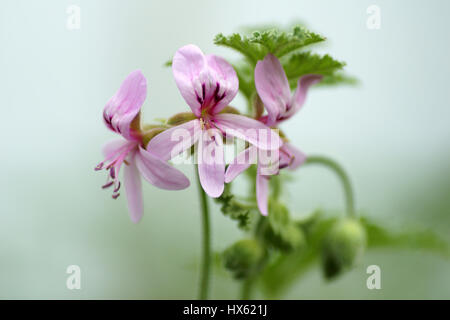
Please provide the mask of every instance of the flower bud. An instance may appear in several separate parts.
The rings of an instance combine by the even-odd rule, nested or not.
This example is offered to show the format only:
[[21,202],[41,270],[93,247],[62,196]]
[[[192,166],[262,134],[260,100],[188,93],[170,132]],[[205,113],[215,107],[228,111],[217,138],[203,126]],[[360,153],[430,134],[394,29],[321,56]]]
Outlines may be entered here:
[[192,120],[196,119],[196,116],[191,112],[182,112],[174,115],[167,120],[167,124],[173,126],[181,125],[182,124]]
[[322,255],[323,270],[326,278],[332,278],[351,268],[363,254],[366,244],[366,233],[364,228],[358,220],[354,219],[346,219],[335,222],[325,240]]
[[261,246],[259,242],[253,239],[244,239],[235,243],[224,251],[223,256],[224,260],[224,264],[227,269],[233,273],[236,279],[240,279],[247,278],[256,269],[258,264],[264,255],[264,250]]
[[267,222],[264,226],[263,233],[264,241],[268,244],[277,249],[284,252],[290,252],[300,248],[305,245],[305,237],[301,227],[296,225],[290,218],[288,209],[280,203],[274,202],[270,202],[270,213],[268,217]]
[[281,251],[288,253],[301,248],[306,244],[305,236],[301,228],[293,223],[290,223],[280,229],[276,230],[269,224],[265,227],[264,232],[264,240],[269,244],[275,248]]

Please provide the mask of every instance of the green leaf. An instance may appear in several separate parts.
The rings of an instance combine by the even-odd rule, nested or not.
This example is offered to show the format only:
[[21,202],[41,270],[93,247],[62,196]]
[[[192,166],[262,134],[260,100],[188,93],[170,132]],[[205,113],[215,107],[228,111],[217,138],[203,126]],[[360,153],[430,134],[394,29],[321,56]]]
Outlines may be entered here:
[[344,73],[338,72],[336,74],[324,76],[323,80],[316,86],[325,86],[344,85],[348,85],[352,86],[360,84],[359,83],[358,79],[352,76],[350,76]]
[[241,91],[248,101],[250,101],[253,95],[256,91],[254,81],[254,73],[253,69],[250,65],[242,63],[240,64],[236,64],[233,66],[236,72],[239,82],[239,90]]
[[318,85],[323,86],[328,86],[340,84],[354,85],[358,82],[356,78],[347,75],[341,70],[346,66],[345,62],[336,60],[327,54],[325,55],[320,55],[309,52],[302,52],[293,54],[283,61],[283,65],[290,84],[291,88],[296,88],[298,79],[302,76],[308,74],[319,74],[325,76]]
[[309,52],[302,52],[300,53],[296,53],[290,56],[283,64],[286,74],[291,84],[296,87],[298,79],[302,76],[308,74],[318,74],[326,76],[331,76],[337,71],[342,69],[345,65],[345,63],[334,59],[328,55],[323,56]]
[[325,38],[315,33],[308,31],[305,27],[295,26],[291,32],[280,31],[276,29],[273,29],[261,31],[256,31],[250,36],[235,33],[229,36],[221,34],[216,35],[214,42],[215,44],[231,48],[243,54],[252,65],[256,65],[257,61],[263,59],[268,53],[272,53],[279,58],[293,52],[303,48],[314,43],[317,43],[325,40]]
[[437,234],[430,230],[417,230],[412,229],[399,232],[395,232],[378,225],[366,218],[362,218],[362,222],[366,229],[368,236],[368,247],[374,249],[382,248],[403,249],[409,249],[426,251],[441,255],[446,258],[450,258],[450,245]]
[[315,33],[308,31],[305,27],[295,26],[292,32],[281,32],[275,29],[261,32],[254,32],[252,41],[259,44],[267,50],[267,53],[272,53],[279,58],[285,55],[309,45],[324,41],[325,38]]

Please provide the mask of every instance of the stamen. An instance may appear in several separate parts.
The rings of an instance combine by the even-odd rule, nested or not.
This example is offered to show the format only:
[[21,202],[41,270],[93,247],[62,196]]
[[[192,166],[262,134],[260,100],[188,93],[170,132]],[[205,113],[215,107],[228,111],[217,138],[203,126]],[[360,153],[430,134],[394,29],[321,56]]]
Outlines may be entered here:
[[202,85],[202,95],[203,101],[205,99],[206,91],[206,87],[204,82]]
[[102,189],[104,189],[108,188],[114,184],[114,181],[111,181],[102,186]]
[[202,117],[201,119],[200,117],[200,124],[201,130],[204,130],[205,128],[205,122]]
[[120,195],[120,193],[116,193],[112,195],[113,200],[114,199],[117,199]]
[[121,184],[119,180],[118,183],[118,184],[113,191],[114,193],[118,193],[117,192],[120,188]]
[[284,165],[280,165],[279,168],[280,170],[285,168],[289,166],[291,164],[282,164]]
[[104,164],[103,162],[99,163],[94,169],[96,171],[98,171],[102,169]]
[[110,170],[110,175],[112,179],[115,179],[115,172],[114,167],[111,167]]

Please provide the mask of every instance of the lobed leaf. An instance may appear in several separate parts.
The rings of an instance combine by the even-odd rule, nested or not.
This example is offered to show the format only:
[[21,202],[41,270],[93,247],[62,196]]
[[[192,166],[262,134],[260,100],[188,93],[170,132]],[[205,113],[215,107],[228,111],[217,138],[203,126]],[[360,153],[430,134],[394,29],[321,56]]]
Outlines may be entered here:
[[289,32],[281,31],[274,29],[253,32],[251,36],[243,35],[237,33],[227,36],[223,35],[222,33],[217,35],[214,40],[215,44],[227,47],[239,52],[246,57],[249,62],[253,65],[256,65],[257,61],[263,59],[268,53],[272,53],[279,58],[312,44],[320,42],[325,40],[325,38],[315,33],[311,32],[305,28],[300,26],[295,26],[292,31]]

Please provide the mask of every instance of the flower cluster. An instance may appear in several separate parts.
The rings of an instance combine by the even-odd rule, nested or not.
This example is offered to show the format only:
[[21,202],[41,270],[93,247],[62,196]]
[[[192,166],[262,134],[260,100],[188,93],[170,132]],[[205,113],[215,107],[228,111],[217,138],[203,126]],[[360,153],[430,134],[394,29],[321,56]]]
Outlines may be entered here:
[[[192,111],[178,114],[164,125],[140,126],[140,112],[147,93],[147,81],[140,71],[134,71],[125,80],[117,92],[107,103],[103,112],[104,122],[109,129],[121,135],[123,139],[108,143],[103,150],[105,158],[94,170],[107,170],[107,180],[102,188],[113,188],[113,199],[118,198],[121,185],[119,178],[120,169],[124,166],[124,184],[131,218],[134,223],[141,219],[143,211],[141,184],[141,176],[150,183],[162,189],[179,190],[189,187],[189,181],[184,175],[167,162],[195,145],[199,179],[204,190],[210,197],[217,198],[223,193],[225,183],[230,182],[251,165],[257,163],[256,193],[259,211],[264,215],[268,215],[268,181],[271,175],[276,174],[283,168],[295,169],[305,161],[305,155],[291,144],[277,129],[279,124],[293,116],[303,106],[309,86],[321,81],[320,75],[307,75],[300,78],[295,92],[291,95],[288,79],[278,59],[270,53],[257,63],[254,76],[257,93],[268,114],[261,113],[254,117],[242,115],[235,109],[229,106],[239,90],[239,82],[234,68],[224,59],[214,55],[205,55],[196,45],[187,45],[177,51],[172,62],[173,77],[182,96]],[[224,141],[231,137],[245,141],[245,148],[227,167],[224,158]]]

